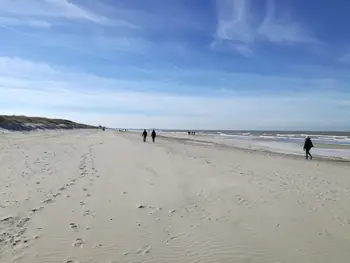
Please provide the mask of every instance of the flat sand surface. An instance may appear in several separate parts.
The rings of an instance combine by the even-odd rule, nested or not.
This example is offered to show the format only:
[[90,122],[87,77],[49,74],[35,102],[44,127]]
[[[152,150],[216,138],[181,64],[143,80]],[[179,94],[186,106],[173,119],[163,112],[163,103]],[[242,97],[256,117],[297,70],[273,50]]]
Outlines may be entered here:
[[0,262],[43,263],[89,263],[145,263],[150,262],[169,263],[186,262],[207,263],[275,263],[350,263],[350,164],[317,160],[307,161],[303,158],[243,150],[191,142],[187,140],[159,138],[155,144],[142,142],[140,135],[110,131],[66,131],[60,132],[8,133],[0,136]]

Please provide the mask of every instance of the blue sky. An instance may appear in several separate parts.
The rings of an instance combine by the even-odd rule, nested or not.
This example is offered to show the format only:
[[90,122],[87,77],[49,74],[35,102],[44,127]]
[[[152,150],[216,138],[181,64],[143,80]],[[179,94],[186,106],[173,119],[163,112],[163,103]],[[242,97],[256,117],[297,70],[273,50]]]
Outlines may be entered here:
[[0,0],[0,114],[20,114],[67,118],[82,122],[117,127],[145,127],[195,129],[259,129],[350,130],[350,34],[348,30],[350,5],[347,1],[307,0],[134,0]]

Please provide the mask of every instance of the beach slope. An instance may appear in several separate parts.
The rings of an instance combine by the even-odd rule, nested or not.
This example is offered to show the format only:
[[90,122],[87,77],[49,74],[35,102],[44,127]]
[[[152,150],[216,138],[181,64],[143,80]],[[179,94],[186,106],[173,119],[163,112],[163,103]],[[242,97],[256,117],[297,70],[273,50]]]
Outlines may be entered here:
[[0,167],[1,173],[0,196],[0,261],[5,263],[90,262],[143,262],[162,263],[166,262],[271,263],[275,262],[292,263],[324,263],[328,262],[347,263],[350,257],[350,185],[349,166],[344,163],[317,160],[307,161],[301,158],[231,148],[182,140],[159,138],[156,143],[143,143],[140,134],[122,133],[111,131],[86,130],[80,131],[28,133],[5,133],[0,140]]

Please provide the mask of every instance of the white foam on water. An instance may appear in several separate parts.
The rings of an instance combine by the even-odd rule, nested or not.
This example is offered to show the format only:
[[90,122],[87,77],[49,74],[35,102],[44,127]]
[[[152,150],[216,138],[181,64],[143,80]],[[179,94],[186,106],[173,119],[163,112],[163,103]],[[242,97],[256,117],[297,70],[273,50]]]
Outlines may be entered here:
[[[227,138],[215,137],[214,141],[227,145],[233,146],[238,148],[255,150],[262,151],[273,152],[277,153],[304,156],[305,154],[303,149],[303,145],[304,139],[297,142],[295,141],[278,141],[259,139],[245,138],[239,137],[235,137]],[[315,156],[330,158],[339,158],[347,160],[350,160],[350,149],[319,148],[317,146],[314,142],[315,146],[310,152]]]

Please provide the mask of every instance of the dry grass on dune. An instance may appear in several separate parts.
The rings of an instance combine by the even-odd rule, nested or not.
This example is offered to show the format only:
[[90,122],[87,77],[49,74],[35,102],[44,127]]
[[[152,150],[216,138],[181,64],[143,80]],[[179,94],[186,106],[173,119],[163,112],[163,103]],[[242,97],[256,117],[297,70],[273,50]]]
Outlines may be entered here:
[[55,119],[39,117],[33,117],[13,115],[12,116],[8,115],[0,115],[0,128],[11,130],[23,130],[46,129],[56,129],[58,128],[63,129],[67,129],[80,128],[78,129],[87,128],[96,128],[96,127],[88,125],[77,123],[69,120],[61,119]]

